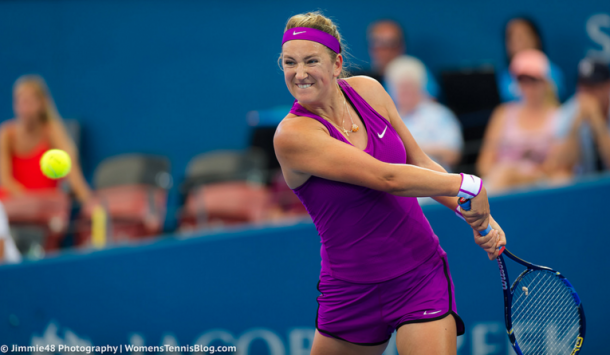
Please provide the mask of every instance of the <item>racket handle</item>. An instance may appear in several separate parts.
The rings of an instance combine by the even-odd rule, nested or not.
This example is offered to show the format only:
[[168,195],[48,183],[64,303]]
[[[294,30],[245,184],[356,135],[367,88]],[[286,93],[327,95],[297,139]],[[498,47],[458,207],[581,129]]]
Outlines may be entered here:
[[492,229],[491,225],[488,225],[486,229],[483,231],[479,231],[479,232],[482,236],[486,236],[488,234],[492,231]]
[[[471,200],[467,199],[466,199],[462,197],[458,199],[458,203],[463,210],[468,211],[471,209]],[[485,236],[488,234],[492,231],[492,229],[491,225],[488,225],[486,229],[478,232],[483,236]]]
[[[458,198],[458,203],[463,210],[468,211],[471,209],[471,200],[469,199],[462,198]],[[479,232],[482,236],[486,236],[488,234],[492,231],[492,229],[491,225],[488,225],[486,229],[483,231],[479,231]],[[502,246],[498,248],[499,252],[499,255],[501,255],[506,247]]]

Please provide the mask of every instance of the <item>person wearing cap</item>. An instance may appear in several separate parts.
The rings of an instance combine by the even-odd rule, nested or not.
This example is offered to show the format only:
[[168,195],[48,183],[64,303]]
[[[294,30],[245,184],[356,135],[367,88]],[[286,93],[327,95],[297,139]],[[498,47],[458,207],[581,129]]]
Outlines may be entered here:
[[427,73],[424,64],[414,57],[404,55],[395,59],[387,66],[385,78],[390,93],[396,103],[401,118],[419,145],[426,154],[448,171],[452,171],[460,159],[463,146],[463,141],[460,123],[453,113],[446,107],[430,99],[425,89],[428,79]]
[[576,94],[563,105],[559,112],[559,129],[556,136],[560,140],[553,155],[555,164],[569,174],[584,175],[610,169],[610,69],[607,63],[596,59],[585,58],[579,63],[578,72],[578,85]]
[[523,96],[521,101],[503,104],[494,111],[486,130],[482,147],[477,163],[477,171],[484,178],[490,191],[498,192],[516,187],[538,183],[555,174],[547,160],[555,141],[555,134],[557,127],[557,112],[558,104],[549,74],[550,68],[548,59],[541,51],[530,49],[518,53],[511,62],[510,70],[518,84]]
[[[542,37],[539,28],[533,19],[526,16],[521,16],[510,19],[504,27],[504,38],[507,61],[511,63],[516,54],[522,51],[532,49],[536,49],[544,53],[544,49]],[[519,85],[512,74],[509,68],[505,68],[498,72],[497,79],[499,93],[502,102],[516,101],[521,100],[522,96]],[[549,60],[549,78],[558,97],[562,100],[566,98],[566,87],[563,73],[559,66]]]

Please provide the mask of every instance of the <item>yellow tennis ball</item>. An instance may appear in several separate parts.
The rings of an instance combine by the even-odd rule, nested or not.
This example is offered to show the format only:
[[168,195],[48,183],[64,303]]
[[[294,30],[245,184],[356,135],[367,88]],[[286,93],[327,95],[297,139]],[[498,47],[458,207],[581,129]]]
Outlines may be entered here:
[[40,161],[40,166],[42,171],[44,175],[52,179],[58,179],[66,176],[70,172],[71,166],[71,160],[69,155],[65,151],[57,149],[51,149],[44,153]]

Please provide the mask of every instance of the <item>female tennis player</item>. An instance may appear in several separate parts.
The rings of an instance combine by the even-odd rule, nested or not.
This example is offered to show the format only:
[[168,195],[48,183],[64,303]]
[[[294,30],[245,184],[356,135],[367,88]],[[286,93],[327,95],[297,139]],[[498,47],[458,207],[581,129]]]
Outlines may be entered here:
[[[446,256],[415,198],[430,196],[458,213],[456,195],[472,199],[472,209],[461,213],[474,230],[475,242],[487,252],[490,259],[498,257],[497,247],[505,245],[505,238],[501,228],[490,216],[486,192],[479,177],[465,174],[449,174],[422,152],[403,123],[390,97],[376,80],[363,76],[342,79],[343,60],[341,38],[333,22],[319,13],[308,13],[290,17],[283,36],[281,61],[287,87],[296,100],[290,112],[279,125],[274,140],[275,149],[286,181],[307,208],[321,237],[321,268],[316,325],[312,354],[382,354],[393,331],[397,329],[397,344],[400,354],[456,354],[456,336],[464,333],[464,325],[456,311],[454,292]],[[477,231],[485,229],[490,222],[494,230],[483,238]]]

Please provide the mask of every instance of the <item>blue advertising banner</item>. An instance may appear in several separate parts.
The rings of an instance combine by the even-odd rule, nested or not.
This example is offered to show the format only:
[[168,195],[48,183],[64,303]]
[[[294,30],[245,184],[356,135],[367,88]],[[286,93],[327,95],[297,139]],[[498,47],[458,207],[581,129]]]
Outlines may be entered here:
[[[15,346],[34,346],[32,353],[65,353],[75,349],[122,353],[187,353],[197,349],[188,346],[213,347],[215,353],[234,350],[241,354],[302,355],[309,354],[314,331],[318,292],[316,287],[320,265],[319,238],[311,222],[291,226],[257,228],[190,237],[166,236],[146,245],[124,246],[93,252],[72,252],[34,262],[0,266],[0,344],[16,352]],[[606,301],[609,290],[605,276],[610,270],[604,246],[608,235],[604,222],[608,215],[606,203],[610,198],[610,178],[563,188],[533,191],[491,199],[492,213],[506,231],[511,251],[527,260],[558,269],[572,282],[582,298],[587,316],[587,334],[582,354],[601,354],[607,352],[604,321],[609,317]],[[503,324],[502,291],[496,263],[488,261],[484,252],[474,244],[471,229],[442,206],[432,205],[423,208],[447,253],[455,285],[458,310],[467,327],[466,334],[458,338],[459,355],[512,354]],[[513,280],[522,269],[518,264],[507,262]],[[385,355],[398,354],[394,344],[390,344]],[[86,346],[107,346],[118,347],[90,349]]]

